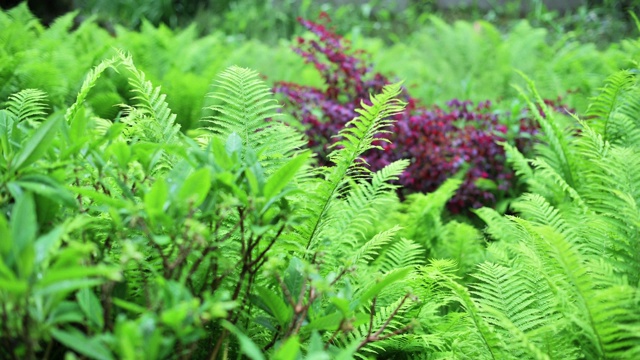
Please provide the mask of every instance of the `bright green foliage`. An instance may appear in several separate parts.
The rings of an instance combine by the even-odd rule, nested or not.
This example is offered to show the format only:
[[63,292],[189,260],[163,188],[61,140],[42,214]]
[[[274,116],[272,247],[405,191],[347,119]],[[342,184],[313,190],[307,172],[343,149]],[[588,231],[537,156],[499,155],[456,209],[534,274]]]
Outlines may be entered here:
[[638,157],[639,143],[613,137],[614,133],[606,131],[625,125],[628,132],[636,132],[637,125],[627,120],[640,117],[627,102],[618,102],[638,90],[635,84],[629,82],[627,71],[611,76],[593,108],[598,117],[588,122],[581,121],[566,131],[560,128],[562,123],[552,117],[538,119],[544,132],[535,160],[526,160],[513,149],[509,151],[525,180],[535,192],[526,194],[514,205],[520,216],[503,218],[491,209],[481,209],[476,212],[488,225],[488,233],[496,240],[487,248],[490,261],[480,264],[473,276],[478,280],[467,288],[461,287],[450,274],[436,273],[436,278],[444,281],[444,286],[451,289],[466,312],[471,329],[451,346],[476,347],[476,358],[513,359],[529,358],[542,359],[617,358],[632,359],[640,354],[638,291],[640,265],[637,217],[640,185]]
[[[397,225],[373,235],[367,234],[368,226],[379,220],[381,204],[395,204],[393,181],[408,164],[402,160],[372,175],[358,158],[404,105],[395,99],[401,87],[394,84],[375,96],[344,131],[332,158],[336,165],[314,174],[310,166],[310,155],[296,130],[274,119],[277,103],[254,71],[232,66],[218,78],[212,97],[218,100],[210,127],[201,129],[200,142],[182,135],[160,88],[153,86],[128,54],[120,53],[88,72],[76,100],[67,110],[50,113],[44,91],[27,89],[12,95],[1,112],[1,134],[0,296],[3,340],[0,344],[3,356],[29,359],[70,353],[97,359],[203,357],[240,353],[252,358],[301,358],[304,354],[346,359],[391,351],[421,341],[409,332],[424,309],[435,320],[435,304],[442,302],[424,283],[418,269],[425,265],[424,248],[411,240],[393,240],[400,229]],[[128,77],[132,97],[122,116],[110,121],[93,116],[85,100],[110,68]]]

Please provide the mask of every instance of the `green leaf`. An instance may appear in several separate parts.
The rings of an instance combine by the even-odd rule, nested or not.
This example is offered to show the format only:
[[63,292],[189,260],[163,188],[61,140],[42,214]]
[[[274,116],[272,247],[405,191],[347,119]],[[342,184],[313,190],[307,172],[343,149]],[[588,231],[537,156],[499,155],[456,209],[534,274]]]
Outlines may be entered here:
[[292,180],[298,171],[307,161],[311,154],[312,153],[307,151],[292,159],[270,176],[264,187],[264,196],[268,199],[276,195],[283,190],[286,185]]
[[156,217],[159,215],[164,214],[165,210],[165,204],[167,204],[169,190],[165,180],[160,178],[155,181],[150,190],[146,193],[144,197],[144,201],[145,209],[151,217]]
[[299,338],[297,335],[289,338],[277,349],[273,355],[273,360],[294,360],[298,358],[300,354],[300,345]]
[[56,134],[57,129],[63,118],[61,114],[59,114],[51,117],[41,124],[12,160],[11,165],[12,170],[16,172],[23,168],[40,159],[52,143]]
[[73,323],[82,324],[85,318],[80,307],[77,302],[67,301],[63,301],[60,303],[51,310],[46,319],[46,324],[49,326],[53,326],[58,324],[62,324]]
[[76,296],[78,304],[90,322],[97,327],[98,331],[104,327],[103,310],[100,302],[98,298],[90,288],[86,287],[79,290]]
[[389,285],[399,281],[403,279],[408,276],[412,269],[411,267],[406,267],[394,270],[393,270],[385,274],[383,278],[378,281],[374,284],[358,298],[352,302],[351,308],[354,309],[361,305],[365,305],[368,301],[379,295],[382,290]]
[[329,360],[330,358],[329,354],[324,350],[324,344],[321,336],[318,331],[314,330],[311,334],[310,340],[308,346],[306,359],[321,360]]
[[5,216],[0,212],[0,257],[3,257],[9,253],[11,249],[13,244],[13,240],[10,227],[8,222]]
[[[13,256],[10,256],[7,260],[7,266],[11,267],[17,264],[23,271],[20,275],[27,277],[33,269],[29,269],[29,265],[33,265],[34,259],[28,259],[30,252],[26,251],[33,245],[37,232],[37,224],[35,204],[32,194],[27,192],[18,197],[14,206],[11,219],[11,238],[13,242],[12,252]],[[23,255],[27,256],[25,259]]]
[[235,132],[230,134],[225,145],[225,148],[228,154],[232,155],[234,154],[238,154],[238,155],[242,153],[243,146],[241,137],[236,133]]
[[129,163],[131,159],[131,149],[128,144],[123,141],[118,141],[112,143],[107,149],[107,153],[114,157],[118,165],[122,169],[127,169]]
[[260,349],[251,339],[231,323],[225,320],[220,324],[232,333],[237,337],[240,343],[240,349],[242,353],[251,359],[256,360],[266,360]]
[[53,229],[48,233],[39,237],[35,242],[35,263],[39,265],[47,258],[54,253],[53,249],[57,249],[59,248],[62,236],[65,232],[65,228],[62,224]]
[[22,188],[30,191],[34,193],[48,198],[54,201],[65,205],[74,208],[77,206],[75,198],[71,192],[62,186],[55,180],[48,176],[39,174],[34,174],[25,176],[14,182],[16,184]]
[[0,150],[6,159],[11,153],[11,149],[9,136],[12,132],[14,122],[12,117],[10,113],[6,110],[0,110]]
[[232,168],[234,164],[232,160],[229,156],[225,148],[225,144],[217,137],[212,137],[210,144],[213,155],[215,160],[217,164],[221,166],[223,169],[228,170]]
[[209,168],[201,168],[190,174],[185,180],[178,194],[179,198],[183,201],[188,203],[190,202],[193,207],[199,207],[205,199],[211,187],[211,176]]
[[107,347],[96,338],[89,338],[79,331],[75,329],[70,329],[66,331],[53,328],[50,330],[53,337],[61,343],[79,353],[92,359],[105,360],[111,360],[115,358]]
[[283,328],[291,319],[293,314],[293,309],[285,303],[281,296],[270,289],[263,287],[256,287],[257,296],[251,300],[274,317]]

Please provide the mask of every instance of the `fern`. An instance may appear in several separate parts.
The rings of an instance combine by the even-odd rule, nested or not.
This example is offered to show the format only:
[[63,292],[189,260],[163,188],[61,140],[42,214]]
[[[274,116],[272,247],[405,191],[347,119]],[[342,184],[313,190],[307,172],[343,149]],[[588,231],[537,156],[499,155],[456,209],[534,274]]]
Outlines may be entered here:
[[154,87],[150,81],[147,81],[144,73],[136,68],[130,55],[120,52],[118,54],[121,65],[130,72],[129,82],[133,89],[131,90],[136,94],[133,99],[138,101],[138,105],[134,108],[126,108],[129,116],[122,120],[127,122],[131,127],[131,135],[149,141],[162,144],[170,144],[178,141],[180,131],[180,127],[176,122],[176,115],[172,113],[165,101],[166,95],[162,94],[160,87]]
[[17,123],[21,123],[25,122],[30,127],[35,127],[40,122],[44,121],[47,108],[48,108],[46,103],[47,95],[42,90],[36,89],[26,89],[10,96],[5,108],[14,116]]
[[[559,173],[571,187],[576,186],[573,172],[575,168],[574,160],[571,152],[569,149],[570,136],[561,127],[560,123],[555,119],[556,114],[549,110],[535,88],[532,81],[523,75],[535,100],[535,103],[528,101],[530,111],[541,127],[544,141],[548,144],[548,147],[538,147],[538,151],[542,152],[541,156]],[[540,106],[545,116],[541,115],[536,105]],[[523,97],[526,97],[523,90],[518,88],[518,90]]]
[[339,135],[343,138],[335,144],[337,149],[331,153],[330,158],[336,165],[327,170],[326,180],[307,183],[307,189],[308,195],[304,200],[307,204],[305,211],[306,221],[297,228],[295,240],[307,250],[316,250],[321,246],[329,245],[325,242],[326,231],[331,228],[336,221],[335,214],[330,211],[336,200],[344,191],[353,177],[358,177],[368,173],[362,161],[357,160],[364,152],[377,146],[372,144],[375,134],[385,130],[391,123],[390,117],[402,110],[403,105],[396,97],[400,92],[400,84],[385,86],[382,93],[371,97],[372,106],[362,104],[363,108],[357,111],[361,115],[349,122]]
[[281,115],[278,111],[280,107],[267,86],[259,77],[257,72],[249,69],[233,66],[220,73],[215,83],[216,91],[210,93],[209,97],[221,103],[207,108],[215,113],[202,121],[210,125],[204,127],[214,135],[225,140],[232,133],[239,134],[244,148],[242,156],[246,156],[248,148],[256,154],[268,173],[270,169],[279,167],[303,147],[304,143],[298,131],[276,119]]
[[[629,70],[621,70],[611,75],[606,79],[605,84],[600,90],[600,94],[594,98],[592,103],[589,107],[587,115],[595,119],[590,124],[597,132],[602,134],[605,141],[616,142],[627,133],[631,130],[637,130],[637,125],[621,127],[619,123],[622,117],[626,116],[636,121],[633,115],[639,113],[638,109],[640,103],[637,99],[637,90],[635,86],[637,82],[636,74]],[[636,140],[629,143],[638,143]]]

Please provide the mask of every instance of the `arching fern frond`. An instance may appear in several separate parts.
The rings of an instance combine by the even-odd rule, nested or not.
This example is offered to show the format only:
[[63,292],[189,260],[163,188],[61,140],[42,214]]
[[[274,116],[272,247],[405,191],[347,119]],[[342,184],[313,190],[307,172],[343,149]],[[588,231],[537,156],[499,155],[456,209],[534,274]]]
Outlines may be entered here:
[[[281,115],[278,111],[280,107],[269,88],[254,70],[233,66],[218,74],[218,79],[214,81],[215,91],[207,95],[220,103],[207,108],[215,114],[202,120],[209,125],[204,128],[208,130],[214,135],[225,139],[232,133],[237,133],[242,140],[243,146],[257,154],[267,172],[283,163],[305,145],[301,135],[296,129],[276,120]],[[244,151],[242,156],[247,155]]]
[[129,82],[132,87],[132,91],[136,94],[134,98],[139,103],[134,107],[140,111],[133,112],[138,116],[126,122],[131,126],[131,136],[140,136],[145,140],[157,143],[166,144],[170,144],[178,141],[180,130],[180,125],[176,123],[176,115],[172,113],[165,100],[167,95],[161,93],[161,87],[154,87],[152,83],[146,80],[145,74],[134,66],[132,57],[120,51],[118,55],[121,65],[130,72]]
[[600,90],[600,94],[594,98],[587,111],[587,115],[595,120],[590,122],[593,129],[602,135],[604,140],[609,141],[615,138],[616,133],[618,133],[614,118],[618,112],[624,108],[620,106],[629,101],[634,101],[634,99],[627,97],[628,93],[633,90],[637,80],[635,74],[628,70],[621,70],[611,75],[605,80],[605,84]]
[[88,72],[76,97],[76,101],[68,108],[65,114],[65,119],[67,123],[71,123],[74,119],[80,107],[84,102],[89,92],[95,85],[97,81],[104,71],[109,68],[114,68],[113,66],[118,59],[115,57],[113,58],[104,60]]
[[400,92],[400,84],[386,85],[381,94],[371,96],[371,106],[363,104],[363,109],[359,110],[359,116],[348,123],[344,129],[340,131],[341,140],[337,142],[337,148],[331,153],[330,158],[335,165],[327,170],[326,179],[308,183],[308,195],[301,199],[306,204],[305,215],[308,220],[296,228],[295,240],[308,250],[316,250],[321,244],[330,245],[330,239],[326,237],[326,230],[332,228],[335,218],[330,210],[355,173],[368,171],[358,159],[366,151],[375,147],[372,143],[375,134],[384,131],[391,123],[391,117],[403,109],[404,104],[396,98]]
[[46,103],[47,95],[44,91],[37,89],[24,89],[17,93],[10,95],[5,107],[15,118],[16,123],[26,122],[29,127],[33,127],[38,123],[44,121],[48,107]]
[[[537,91],[532,81],[521,73],[528,85],[529,90],[535,101],[535,103],[530,100],[521,88],[517,88],[518,92],[524,97],[528,104],[530,112],[534,117],[542,129],[542,138],[549,145],[546,147],[536,147],[539,153],[565,180],[572,188],[576,186],[574,175],[575,165],[574,157],[569,147],[570,139],[569,134],[563,129],[555,118],[556,116],[553,111],[550,111]],[[545,116],[541,115],[538,106],[540,107]]]

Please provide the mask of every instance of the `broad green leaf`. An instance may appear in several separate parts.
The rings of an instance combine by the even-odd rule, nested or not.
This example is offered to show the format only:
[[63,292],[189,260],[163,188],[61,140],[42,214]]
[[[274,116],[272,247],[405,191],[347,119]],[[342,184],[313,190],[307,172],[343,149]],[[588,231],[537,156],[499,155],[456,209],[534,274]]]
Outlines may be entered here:
[[84,322],[85,317],[80,307],[77,302],[71,301],[62,301],[56,306],[51,310],[46,319],[47,326],[51,326],[59,324],[76,323],[80,324]]
[[14,120],[13,120],[12,116],[8,111],[3,109],[4,110],[0,110],[0,149],[4,155],[3,157],[6,158],[11,154],[10,137],[13,127]]
[[233,167],[233,162],[229,156],[225,148],[225,144],[217,137],[212,137],[210,144],[212,153],[217,164],[221,166],[223,169],[228,170]]
[[48,233],[39,237],[35,242],[35,263],[39,265],[46,259],[53,254],[55,249],[59,248],[62,236],[65,232],[65,228],[62,224],[53,229]]
[[199,207],[205,199],[211,186],[211,176],[209,168],[201,168],[190,174],[185,180],[178,194],[179,198],[183,201],[191,203],[193,207]]
[[32,191],[34,193],[48,198],[52,200],[70,207],[76,207],[77,205],[75,198],[71,192],[62,186],[55,180],[45,175],[35,174],[25,176],[14,182],[16,184],[26,190]]
[[99,279],[94,279],[91,278],[87,279],[80,279],[62,280],[47,286],[35,288],[32,295],[37,296],[42,296],[52,294],[61,294],[70,293],[76,290],[80,289],[84,287],[92,287],[103,284],[105,280]]
[[276,293],[272,290],[264,287],[256,287],[257,296],[255,301],[263,310],[268,311],[271,315],[275,317],[279,324],[282,326],[286,325],[291,319],[293,315],[293,309],[288,305],[285,302],[280,295]]
[[160,178],[155,181],[150,190],[146,193],[144,197],[144,201],[145,209],[150,216],[154,217],[160,214],[163,214],[165,210],[165,205],[168,199],[168,187],[164,179]]
[[234,132],[230,134],[225,145],[225,150],[226,148],[227,153],[233,156],[234,152],[238,157],[242,152],[243,146],[241,137],[236,133]]
[[242,353],[248,357],[253,360],[266,360],[260,349],[251,339],[235,326],[231,323],[225,320],[220,324],[228,330],[238,338],[240,345],[240,349]]
[[79,290],[76,296],[79,305],[89,321],[99,329],[104,328],[103,310],[102,306],[98,298],[90,288],[85,287]]
[[290,293],[294,296],[294,301],[298,301],[297,296],[300,293],[302,285],[304,281],[303,273],[303,264],[301,260],[295,257],[291,259],[291,260],[285,274],[284,281],[285,284]]
[[123,141],[116,141],[111,144],[107,149],[107,154],[111,155],[116,161],[118,165],[121,169],[127,169],[129,163],[131,159],[132,154],[131,153],[131,149],[129,145]]
[[300,353],[300,345],[299,338],[297,335],[289,338],[277,349],[273,355],[272,359],[277,360],[295,360],[299,357]]
[[4,214],[0,213],[0,257],[3,257],[9,253],[11,249],[13,244],[13,240],[10,227],[8,222]]
[[74,145],[83,142],[82,140],[87,136],[87,127],[89,118],[86,114],[86,110],[84,106],[79,106],[73,118],[70,122],[69,134],[71,142]]
[[[27,274],[20,274],[27,277],[30,272],[26,267],[29,264],[19,263],[25,261],[29,261],[29,259],[24,259],[22,256],[29,247],[32,247],[37,233],[37,224],[35,204],[32,193],[24,193],[17,198],[13,210],[11,220],[11,238],[13,242],[12,251],[13,256],[9,256],[7,260],[7,266],[11,267],[18,264],[23,270],[27,270]],[[33,263],[33,259],[29,262]]]
[[[18,296],[24,294],[27,290],[28,286],[28,282],[25,280],[18,280],[14,278],[10,279],[4,279],[0,276],[0,290],[3,292],[12,293]],[[4,264],[0,263],[0,275],[8,270]]]
[[399,281],[403,279],[408,276],[412,269],[411,267],[407,267],[393,270],[384,275],[384,277],[375,283],[370,287],[358,298],[353,301],[351,308],[354,309],[359,306],[364,305],[370,300],[379,295],[382,290],[386,287],[391,284]]
[[297,156],[288,162],[269,177],[264,187],[264,196],[268,199],[278,194],[294,177],[298,171],[307,161],[311,154],[312,153],[307,151]]
[[113,299],[112,297],[112,303],[117,306],[128,311],[139,314],[144,314],[147,310],[146,308],[137,304],[118,298],[114,297]]
[[88,198],[97,203],[97,205],[106,205],[112,207],[120,209],[129,209],[134,208],[134,204],[123,199],[109,196],[101,192],[88,188],[70,187],[70,190],[87,198]]
[[24,145],[12,160],[11,167],[14,172],[16,172],[21,169],[40,159],[48,149],[54,138],[58,129],[57,129],[63,118],[62,114],[57,114],[52,116],[40,125],[30,138],[26,141]]
[[92,359],[103,360],[111,360],[115,358],[106,346],[95,338],[90,338],[79,331],[75,329],[70,329],[66,331],[52,328],[51,333],[54,338],[64,345],[75,351]]

